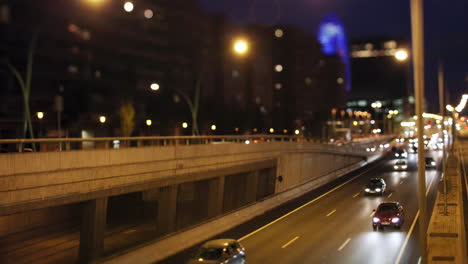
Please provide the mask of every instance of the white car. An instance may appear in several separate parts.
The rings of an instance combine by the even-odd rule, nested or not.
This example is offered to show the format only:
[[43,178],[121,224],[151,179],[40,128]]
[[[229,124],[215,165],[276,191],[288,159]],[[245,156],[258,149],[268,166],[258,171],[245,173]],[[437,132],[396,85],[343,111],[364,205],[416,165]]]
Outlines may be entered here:
[[406,160],[399,160],[395,162],[394,167],[395,170],[406,170],[408,168],[408,164],[407,164]]

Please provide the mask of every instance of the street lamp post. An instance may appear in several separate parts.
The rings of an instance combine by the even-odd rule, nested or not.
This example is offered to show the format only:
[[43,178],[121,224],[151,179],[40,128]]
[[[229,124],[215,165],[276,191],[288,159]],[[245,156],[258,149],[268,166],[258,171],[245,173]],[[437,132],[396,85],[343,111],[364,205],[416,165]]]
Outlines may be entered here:
[[424,88],[424,56],[423,17],[423,0],[411,0],[411,15],[412,41],[414,78],[415,94],[416,99],[415,110],[417,118],[416,122],[418,131],[417,135],[418,141],[418,192],[419,214],[419,233],[421,261],[421,264],[427,264],[427,246],[426,229],[427,223],[426,200],[425,160],[424,143],[423,135],[424,131],[423,122]]

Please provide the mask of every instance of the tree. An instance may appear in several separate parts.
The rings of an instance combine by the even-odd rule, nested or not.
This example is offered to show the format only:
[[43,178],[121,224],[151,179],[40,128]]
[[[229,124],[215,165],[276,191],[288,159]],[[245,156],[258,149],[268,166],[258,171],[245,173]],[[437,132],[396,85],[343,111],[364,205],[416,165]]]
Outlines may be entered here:
[[188,106],[191,113],[192,121],[192,135],[195,136],[199,135],[198,123],[199,101],[200,97],[201,81],[201,77],[199,77],[196,82],[195,87],[195,92],[193,100],[183,91],[179,89],[173,89],[182,96],[186,102]]
[[[31,118],[30,108],[29,101],[30,95],[32,74],[33,64],[33,60],[36,43],[37,37],[37,33],[34,34],[29,45],[28,52],[26,69],[25,76],[22,76],[18,69],[12,65],[8,60],[7,62],[7,66],[11,72],[15,77],[22,91],[23,99],[24,110],[23,117],[24,115],[23,122],[23,138],[26,138],[28,131],[31,139],[34,139],[34,135]],[[36,151],[35,144],[31,144],[34,151]]]
[[122,104],[121,105],[119,111],[121,126],[122,136],[124,137],[130,137],[134,129],[135,124],[134,122],[135,114],[135,110],[132,103],[127,102]]

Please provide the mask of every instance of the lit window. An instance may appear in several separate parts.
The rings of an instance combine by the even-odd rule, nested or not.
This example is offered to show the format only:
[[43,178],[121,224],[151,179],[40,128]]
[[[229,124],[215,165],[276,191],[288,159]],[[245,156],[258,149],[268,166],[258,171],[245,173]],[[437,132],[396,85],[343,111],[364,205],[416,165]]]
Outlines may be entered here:
[[83,30],[81,36],[82,34],[82,38],[85,40],[90,40],[91,38],[91,33],[87,30]]
[[344,82],[343,77],[342,79],[341,77],[337,79],[337,83],[339,84],[343,84]]
[[95,78],[100,79],[102,75],[101,76],[101,71],[97,70],[95,72]]
[[283,66],[279,64],[275,66],[275,71],[278,72],[282,72],[283,70]]
[[366,50],[372,50],[374,46],[372,45],[374,44],[368,43],[366,44],[364,45],[366,46],[364,46]]
[[126,2],[124,5],[124,10],[127,12],[132,12],[134,8],[134,4],[131,2]]
[[152,10],[148,9],[144,11],[144,17],[148,19],[151,19],[152,18],[154,14]]
[[11,22],[10,21],[10,10],[8,5],[4,4],[0,6],[0,22],[7,23]]
[[240,71],[234,70],[232,72],[232,77],[235,78],[239,77],[240,73],[238,72]]
[[70,24],[68,27],[68,31],[72,33],[79,33],[80,30],[78,26],[74,24]]
[[384,43],[384,47],[387,49],[394,49],[398,46],[397,45],[396,41],[392,40],[390,41],[388,41]]
[[277,83],[276,82],[275,87],[276,90],[280,90],[282,88],[282,84],[281,83]]
[[306,77],[305,79],[305,83],[306,85],[310,85],[312,83],[312,79],[310,77]]
[[283,37],[284,33],[282,29],[276,29],[275,31],[275,35],[278,39],[279,38]]

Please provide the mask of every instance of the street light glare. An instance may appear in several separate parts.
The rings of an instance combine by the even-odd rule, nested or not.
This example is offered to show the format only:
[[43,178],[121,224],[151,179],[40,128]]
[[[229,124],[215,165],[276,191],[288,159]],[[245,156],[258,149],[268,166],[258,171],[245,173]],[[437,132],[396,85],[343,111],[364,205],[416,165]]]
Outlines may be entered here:
[[217,127],[215,127],[217,126],[213,124],[212,126],[211,124],[211,130],[214,131],[215,131]]
[[144,14],[145,18],[150,19],[152,18],[154,14],[152,10],[148,9],[144,11]]
[[188,127],[188,123],[187,122],[183,122],[182,125],[183,128],[187,128]]
[[234,51],[239,54],[244,54],[246,53],[248,49],[248,45],[246,41],[244,40],[237,40],[234,44]]
[[37,112],[36,114],[38,119],[43,119],[44,115],[44,113],[42,112]]
[[105,116],[101,116],[100,115],[99,120],[101,123],[105,123],[106,121],[106,117]]
[[398,50],[395,54],[395,58],[400,61],[404,61],[408,59],[408,55],[409,56],[407,51],[405,50]]
[[299,135],[300,132],[297,128],[294,133],[296,134],[294,135]]
[[131,2],[129,1],[125,3],[124,6],[124,10],[127,12],[132,12],[134,9],[134,4]]
[[152,124],[152,120],[148,119],[147,121],[146,119],[146,124],[147,126],[151,126]]
[[150,87],[152,89],[150,90],[156,91],[160,89],[160,87],[158,83],[152,83]]

